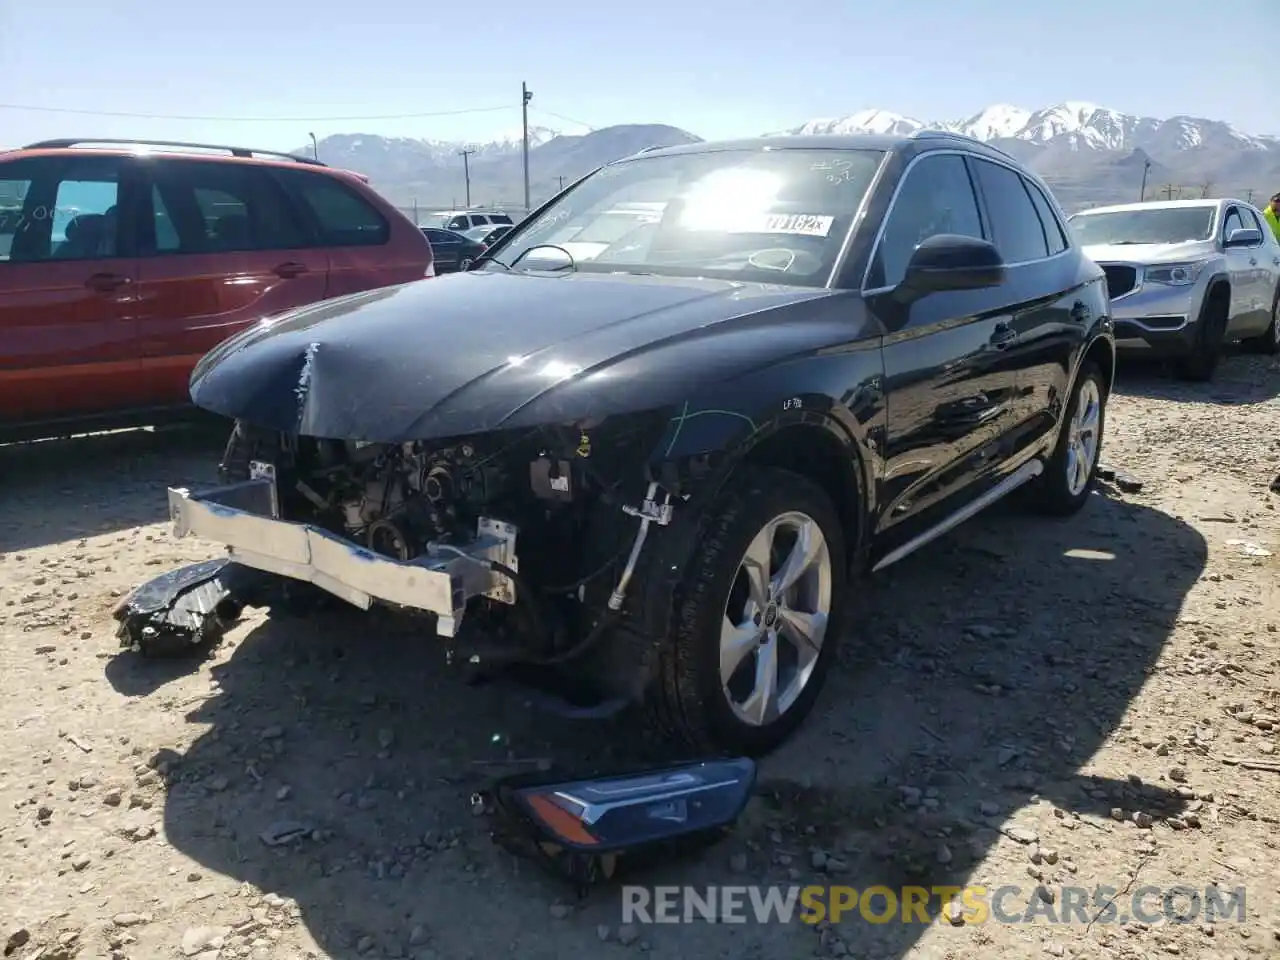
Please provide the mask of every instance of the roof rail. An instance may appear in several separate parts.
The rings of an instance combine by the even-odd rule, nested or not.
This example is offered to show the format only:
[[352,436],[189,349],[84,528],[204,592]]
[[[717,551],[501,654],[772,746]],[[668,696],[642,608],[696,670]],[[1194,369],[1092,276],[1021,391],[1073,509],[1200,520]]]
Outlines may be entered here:
[[255,156],[274,157],[317,166],[328,166],[317,159],[284,152],[259,149],[179,141],[97,138],[64,138],[42,141],[28,145],[22,149],[66,149],[85,144],[147,146],[187,149],[226,151],[237,158],[251,158]]
[[909,135],[909,139],[948,139],[964,141],[978,145],[1004,156],[1012,160],[1016,159],[1005,150],[979,138],[966,134],[944,130],[930,129],[921,129]]

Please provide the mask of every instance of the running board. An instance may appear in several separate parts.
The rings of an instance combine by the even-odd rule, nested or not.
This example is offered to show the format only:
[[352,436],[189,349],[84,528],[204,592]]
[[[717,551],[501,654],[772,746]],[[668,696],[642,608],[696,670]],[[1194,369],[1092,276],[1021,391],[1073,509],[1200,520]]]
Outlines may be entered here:
[[901,560],[937,538],[948,532],[1021,486],[1039,476],[1043,471],[1044,465],[1038,458],[1029,461],[998,484],[937,524],[886,555],[871,568],[873,573]]

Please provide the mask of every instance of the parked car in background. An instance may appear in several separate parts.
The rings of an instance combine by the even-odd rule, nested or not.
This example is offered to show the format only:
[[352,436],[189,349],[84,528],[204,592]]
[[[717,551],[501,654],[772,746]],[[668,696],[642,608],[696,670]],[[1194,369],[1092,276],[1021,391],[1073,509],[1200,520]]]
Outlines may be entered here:
[[432,214],[430,225],[458,232],[467,231],[481,226],[496,225],[510,225],[514,222],[509,215],[502,213],[466,211],[443,211]]
[[[605,711],[642,699],[659,728],[702,749],[760,753],[780,744],[811,709],[833,662],[857,574],[890,566],[1015,490],[1043,512],[1069,516],[1086,505],[1096,476],[1115,361],[1104,273],[1082,253],[1045,185],[1011,156],[971,138],[932,133],[901,137],[768,137],[652,150],[607,165],[555,197],[488,251],[463,279],[408,284],[250,330],[206,356],[193,377],[192,398],[206,409],[237,420],[222,466],[225,489],[168,491],[177,530],[230,545],[230,560],[278,585],[329,592],[361,608],[380,602],[429,614],[460,662],[494,670],[514,664],[576,707]],[[123,643],[148,647],[148,612],[136,617],[121,608]],[[638,218],[644,237],[617,226],[618,210],[638,197],[652,203]],[[574,255],[557,239],[563,230],[593,237],[590,259]],[[235,601],[270,606],[268,587]],[[315,375],[299,384],[296,370],[314,355]]]
[[215,345],[262,318],[317,301],[431,276],[431,248],[411,221],[358,177],[306,158],[238,148],[132,141],[56,140],[0,154],[0,284],[0,433],[9,436],[47,435],[100,422],[135,422],[189,406],[189,378],[196,361]]
[[482,226],[473,228],[464,232],[463,236],[476,241],[487,247],[491,246],[513,229],[513,225]]
[[1280,352],[1280,245],[1255,206],[1232,198],[1135,203],[1101,207],[1078,213],[1070,219],[1071,228],[1084,250],[1106,273],[1119,350],[1173,359],[1179,377],[1196,381],[1211,380],[1226,341],[1243,340],[1251,348],[1271,355]]
[[[442,274],[456,272],[467,269],[473,261],[483,255],[486,249],[485,244],[453,231],[429,227],[421,227],[422,231],[431,245],[436,274]],[[489,230],[493,228],[479,228]]]

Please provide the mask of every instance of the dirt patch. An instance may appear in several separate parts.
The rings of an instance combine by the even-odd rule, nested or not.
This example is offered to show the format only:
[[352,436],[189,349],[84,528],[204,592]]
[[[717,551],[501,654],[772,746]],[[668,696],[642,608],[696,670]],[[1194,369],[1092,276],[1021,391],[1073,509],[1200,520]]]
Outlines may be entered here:
[[[878,578],[859,599],[859,629],[816,712],[793,743],[763,764],[761,789],[734,839],[704,855],[636,878],[646,884],[890,887],[976,884],[1003,895],[1000,918],[874,923],[855,908],[834,924],[689,923],[623,926],[620,892],[602,889],[582,901],[493,845],[467,799],[507,762],[621,757],[637,739],[630,720],[575,724],[541,715],[501,688],[465,688],[433,639],[393,619],[338,615],[320,621],[250,618],[204,663],[149,663],[118,654],[107,613],[124,590],[169,566],[213,556],[212,546],[171,539],[164,516],[164,486],[211,479],[223,437],[203,432],[132,434],[0,451],[0,670],[6,695],[0,710],[0,836],[6,957],[553,957],[649,952],[658,957],[1214,957],[1274,956],[1280,947],[1278,843],[1280,607],[1276,576],[1280,529],[1268,484],[1280,467],[1280,371],[1269,360],[1230,359],[1213,385],[1188,388],[1143,370],[1124,376],[1109,412],[1106,461],[1144,481],[1138,493],[1103,488],[1074,522],[1044,522],[1000,506]],[[276,846],[263,841],[291,830],[299,837]]]

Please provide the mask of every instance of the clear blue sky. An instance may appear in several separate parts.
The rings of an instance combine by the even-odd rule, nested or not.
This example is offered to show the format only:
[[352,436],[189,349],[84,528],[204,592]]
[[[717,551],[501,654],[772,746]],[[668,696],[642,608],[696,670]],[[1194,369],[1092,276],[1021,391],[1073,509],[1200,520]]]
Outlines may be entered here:
[[[427,0],[220,0],[198,3],[187,0],[57,0],[53,3],[0,1],[0,103],[152,115],[325,118],[275,122],[146,119],[33,112],[0,107],[0,147],[63,134],[212,140],[286,149],[341,131],[476,141],[518,131],[520,82],[532,89],[531,123],[578,132],[556,114],[597,126],[626,122],[666,122],[708,138],[754,134],[875,106],[927,120],[966,116],[995,101],[1035,108],[1070,98],[1155,117],[1186,113],[1231,121],[1250,133],[1280,133],[1280,0],[1062,0],[907,0],[884,2],[745,0],[643,0],[639,4],[568,0],[496,0],[473,4]],[[390,119],[344,119],[479,108],[489,110],[468,115]]]

